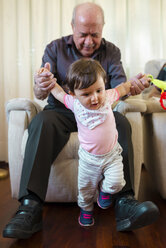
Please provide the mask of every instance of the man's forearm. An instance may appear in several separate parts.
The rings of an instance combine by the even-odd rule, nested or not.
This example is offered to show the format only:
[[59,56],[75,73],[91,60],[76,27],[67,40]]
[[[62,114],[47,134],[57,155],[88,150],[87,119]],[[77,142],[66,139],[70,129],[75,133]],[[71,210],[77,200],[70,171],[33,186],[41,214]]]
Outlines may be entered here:
[[49,92],[41,90],[36,84],[35,84],[33,88],[34,90],[35,97],[40,100],[44,100],[46,97],[47,99],[48,93]]

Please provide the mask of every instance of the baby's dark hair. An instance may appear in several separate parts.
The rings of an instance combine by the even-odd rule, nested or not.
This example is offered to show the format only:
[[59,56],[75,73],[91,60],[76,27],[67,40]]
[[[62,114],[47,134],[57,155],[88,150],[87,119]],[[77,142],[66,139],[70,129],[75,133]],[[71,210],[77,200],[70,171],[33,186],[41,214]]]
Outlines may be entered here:
[[89,58],[83,58],[76,61],[70,65],[66,78],[67,85],[70,91],[74,93],[74,90],[77,89],[84,89],[89,87],[94,84],[97,80],[100,75],[102,77],[104,82],[106,82],[106,73],[105,71],[99,62],[93,59]]

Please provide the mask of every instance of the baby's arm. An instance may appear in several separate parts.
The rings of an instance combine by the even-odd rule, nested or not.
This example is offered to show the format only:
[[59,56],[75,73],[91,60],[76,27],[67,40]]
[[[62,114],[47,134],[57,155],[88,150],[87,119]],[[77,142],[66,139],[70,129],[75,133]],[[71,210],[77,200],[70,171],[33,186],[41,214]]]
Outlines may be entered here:
[[[55,82],[55,86],[51,91],[51,92],[56,99],[60,101],[60,102],[64,104],[64,97],[66,93],[60,85],[58,84],[57,83],[55,78],[54,78],[51,80]],[[43,72],[45,72],[48,70],[45,68],[41,68],[38,72],[39,74]]]
[[119,94],[119,96],[120,98],[124,96],[129,94],[130,93],[131,83],[130,81],[123,83],[117,86],[116,88]]
[[60,102],[64,104],[64,97],[66,94],[66,93],[60,85],[55,82],[55,86],[51,91],[51,92],[56,99],[60,101]]
[[120,97],[122,97],[128,95],[130,92],[130,95],[137,95],[141,93],[145,88],[149,87],[150,83],[150,79],[146,74],[142,75],[141,73],[134,77],[135,78],[130,79],[130,81],[123,83],[116,87],[120,95]]

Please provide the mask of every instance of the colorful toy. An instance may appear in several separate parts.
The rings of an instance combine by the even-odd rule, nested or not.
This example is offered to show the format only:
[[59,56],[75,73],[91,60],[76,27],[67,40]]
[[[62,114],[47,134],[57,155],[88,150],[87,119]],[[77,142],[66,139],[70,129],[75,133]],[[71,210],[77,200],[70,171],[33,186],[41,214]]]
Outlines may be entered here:
[[163,99],[166,99],[166,92],[164,92],[166,89],[166,81],[158,80],[159,79],[154,79],[152,75],[147,75],[149,79],[150,78],[151,79],[151,83],[152,83],[156,86],[161,89],[160,103],[162,107],[162,108],[166,110],[166,107],[164,106]]

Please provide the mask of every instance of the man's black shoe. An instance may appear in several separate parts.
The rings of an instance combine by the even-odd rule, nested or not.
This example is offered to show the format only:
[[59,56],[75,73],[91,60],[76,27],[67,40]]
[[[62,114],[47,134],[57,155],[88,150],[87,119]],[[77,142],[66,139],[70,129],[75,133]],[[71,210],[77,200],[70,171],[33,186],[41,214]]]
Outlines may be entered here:
[[15,215],[7,225],[3,231],[3,237],[11,238],[24,239],[31,237],[34,233],[42,229],[42,204],[39,203],[33,200],[28,199],[24,199],[21,204],[18,210]]
[[130,195],[128,195],[117,199],[116,201],[115,208],[115,212],[117,227],[117,231],[131,231],[135,229],[143,227],[151,224],[155,221],[156,221],[159,215],[159,211],[156,205],[152,202],[148,201],[141,203],[134,199],[134,197]]

